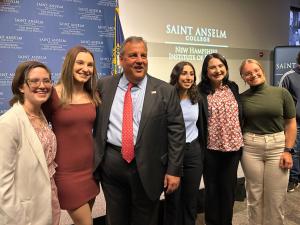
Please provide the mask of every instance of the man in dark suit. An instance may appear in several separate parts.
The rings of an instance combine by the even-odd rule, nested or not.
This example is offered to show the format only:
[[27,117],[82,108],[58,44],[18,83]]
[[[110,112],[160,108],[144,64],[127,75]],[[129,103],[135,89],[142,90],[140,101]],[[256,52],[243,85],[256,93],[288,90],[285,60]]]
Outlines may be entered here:
[[[120,64],[123,69],[123,73],[116,76],[108,76],[99,80],[98,87],[102,102],[98,109],[94,132],[96,148],[95,157],[95,176],[100,179],[106,201],[107,224],[112,225],[138,225],[157,224],[157,212],[160,196],[164,188],[167,193],[173,192],[178,187],[182,170],[183,151],[185,143],[185,128],[178,96],[174,87],[147,74],[148,63],[146,42],[140,37],[129,37],[123,43],[120,50]],[[132,112],[130,132],[125,128],[124,121],[128,120],[126,97],[129,89]],[[131,132],[133,153],[132,157],[126,158],[129,144],[124,141],[130,139],[125,135]]]

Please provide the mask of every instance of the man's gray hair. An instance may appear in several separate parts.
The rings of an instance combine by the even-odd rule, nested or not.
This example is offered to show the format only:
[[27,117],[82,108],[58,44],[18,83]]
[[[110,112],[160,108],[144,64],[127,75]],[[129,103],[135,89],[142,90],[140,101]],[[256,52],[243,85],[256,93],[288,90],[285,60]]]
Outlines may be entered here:
[[143,42],[147,52],[147,44],[145,40],[141,37],[137,36],[132,36],[128,37],[121,45],[120,50],[120,56],[123,56],[125,52],[124,49],[126,44],[129,43],[133,42],[136,43]]

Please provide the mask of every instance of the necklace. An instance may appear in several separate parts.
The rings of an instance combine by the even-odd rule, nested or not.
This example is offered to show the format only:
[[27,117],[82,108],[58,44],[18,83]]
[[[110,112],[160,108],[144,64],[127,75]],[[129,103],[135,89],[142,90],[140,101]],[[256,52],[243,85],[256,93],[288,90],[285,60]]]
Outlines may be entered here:
[[30,113],[25,110],[26,114],[30,117],[32,118],[43,119],[40,111],[39,114],[40,115],[35,115]]
[[29,120],[34,128],[40,129],[44,129],[48,125],[46,120],[45,119],[42,115],[41,111],[40,110],[39,115],[37,115],[31,114],[26,111],[25,111],[27,115]]

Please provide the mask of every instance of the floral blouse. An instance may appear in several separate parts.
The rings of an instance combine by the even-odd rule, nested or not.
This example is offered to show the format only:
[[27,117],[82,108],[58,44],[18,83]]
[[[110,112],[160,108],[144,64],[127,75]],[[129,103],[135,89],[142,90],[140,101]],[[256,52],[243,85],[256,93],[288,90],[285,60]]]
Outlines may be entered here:
[[220,88],[216,89],[214,93],[207,96],[208,104],[208,141],[207,148],[213,150],[226,151],[236,151],[240,149],[243,145],[243,141],[241,129],[239,121],[239,113],[238,104],[232,92],[228,86],[225,85]]
[[29,118],[31,123],[34,128],[41,143],[43,147],[47,164],[49,172],[50,178],[52,178],[55,173],[55,169],[57,165],[54,161],[56,153],[57,148],[57,144],[55,135],[51,129],[46,122],[47,121],[40,122],[42,121],[38,118]]

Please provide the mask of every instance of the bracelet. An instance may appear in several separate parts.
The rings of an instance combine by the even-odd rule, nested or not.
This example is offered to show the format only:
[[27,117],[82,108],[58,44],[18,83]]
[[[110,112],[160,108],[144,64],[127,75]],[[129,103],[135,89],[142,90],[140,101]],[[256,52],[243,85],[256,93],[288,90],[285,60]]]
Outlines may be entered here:
[[285,152],[293,153],[294,151],[294,149],[289,147],[285,147],[284,149],[284,153]]

